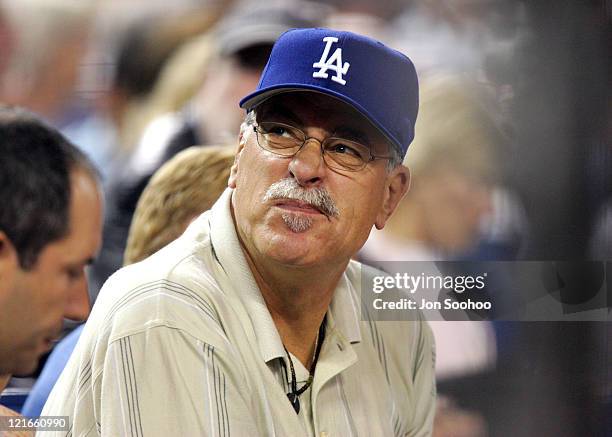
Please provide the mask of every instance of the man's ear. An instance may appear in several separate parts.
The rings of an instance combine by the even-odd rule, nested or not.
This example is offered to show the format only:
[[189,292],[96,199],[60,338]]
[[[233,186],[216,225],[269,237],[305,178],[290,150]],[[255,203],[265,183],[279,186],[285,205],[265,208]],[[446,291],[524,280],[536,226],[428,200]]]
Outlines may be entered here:
[[230,175],[228,181],[228,187],[232,188],[236,188],[236,184],[239,166],[239,160],[242,152],[246,143],[246,139],[242,131],[238,139],[238,147],[235,154],[233,163],[230,170]]
[[5,232],[0,230],[0,258],[1,258],[8,255],[11,251],[14,251],[14,247],[11,241],[8,237]]
[[398,165],[387,177],[387,181],[382,206],[376,218],[375,225],[378,230],[383,229],[387,221],[399,204],[399,203],[408,191],[410,186],[410,173],[408,168],[403,165]]
[[0,375],[0,392],[4,390],[10,380],[12,375],[10,374],[3,374],[5,375]]
[[12,270],[19,265],[18,255],[15,247],[4,231],[0,231],[0,281],[7,277],[6,276],[10,270]]

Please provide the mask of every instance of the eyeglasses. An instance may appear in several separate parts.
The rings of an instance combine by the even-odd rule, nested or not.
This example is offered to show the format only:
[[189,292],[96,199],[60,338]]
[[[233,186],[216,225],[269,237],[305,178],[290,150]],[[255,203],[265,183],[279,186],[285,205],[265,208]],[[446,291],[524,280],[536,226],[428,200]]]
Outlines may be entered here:
[[[357,171],[362,170],[368,163],[377,159],[390,159],[391,157],[373,155],[368,147],[354,141],[333,137],[329,137],[319,141],[323,158],[327,166],[335,170]],[[265,150],[284,157],[294,157],[309,139],[317,139],[311,137],[307,137],[304,131],[291,125],[275,122],[261,122],[253,126],[256,133],[258,145]]]

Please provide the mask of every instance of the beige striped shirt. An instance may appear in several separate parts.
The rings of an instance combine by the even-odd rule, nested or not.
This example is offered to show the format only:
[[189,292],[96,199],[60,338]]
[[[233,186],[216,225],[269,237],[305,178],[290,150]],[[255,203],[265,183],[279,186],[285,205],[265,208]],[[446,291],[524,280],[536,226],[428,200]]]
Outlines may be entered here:
[[[296,414],[287,398],[291,374],[287,375],[281,360],[289,367],[282,342],[245,259],[237,238],[230,210],[232,190],[228,189],[212,209],[198,218],[179,239],[145,261],[123,269],[108,280],[100,294],[76,348],[45,406],[43,415],[70,415],[70,431],[55,434],[73,436],[208,436],[289,437],[338,436],[426,436],[431,434],[435,398],[433,337],[426,322],[379,322],[360,320],[359,293],[361,265],[352,261],[338,285],[326,317],[326,333],[311,387],[300,396],[301,412]],[[309,374],[294,356],[293,361],[300,387]]]

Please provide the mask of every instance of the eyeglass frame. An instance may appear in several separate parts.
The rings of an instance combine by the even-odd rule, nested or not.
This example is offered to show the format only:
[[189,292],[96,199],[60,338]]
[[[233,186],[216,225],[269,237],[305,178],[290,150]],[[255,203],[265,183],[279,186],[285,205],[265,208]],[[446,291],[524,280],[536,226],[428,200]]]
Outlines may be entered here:
[[[355,141],[333,136],[327,137],[322,140],[319,140],[314,137],[308,137],[306,133],[301,129],[292,125],[280,122],[270,121],[266,121],[262,122],[256,122],[252,124],[253,129],[256,135],[256,141],[259,147],[266,151],[285,158],[293,158],[299,153],[307,142],[312,139],[318,142],[323,160],[329,168],[337,170],[357,172],[363,170],[369,163],[379,159],[393,159],[393,156],[381,156],[373,154],[370,147]],[[281,127],[287,127],[301,133],[304,139],[295,152],[289,155],[278,153],[274,150],[281,150],[279,149],[273,149],[271,150],[261,145],[261,142],[269,142],[264,138],[260,142],[259,135],[265,135],[265,133],[258,130],[260,123],[272,123]],[[355,144],[362,147],[368,151],[369,157],[367,160],[362,160],[362,165],[358,168],[347,168],[337,163],[338,167],[331,166],[325,158],[326,152],[323,146],[330,139],[343,141],[349,143]]]

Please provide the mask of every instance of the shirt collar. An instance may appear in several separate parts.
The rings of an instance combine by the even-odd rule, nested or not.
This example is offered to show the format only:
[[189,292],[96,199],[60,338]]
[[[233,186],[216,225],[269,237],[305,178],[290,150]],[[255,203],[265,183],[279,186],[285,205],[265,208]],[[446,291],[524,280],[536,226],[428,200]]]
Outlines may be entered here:
[[327,313],[328,322],[328,326],[337,330],[351,343],[359,343],[361,340],[360,324],[358,315],[359,309],[358,293],[354,286],[349,280],[346,271],[342,276],[336,289]]
[[233,189],[227,188],[212,208],[211,215],[211,242],[216,256],[236,293],[243,303],[250,317],[261,354],[266,362],[285,355],[283,344],[264,300],[248,265],[237,235],[231,212],[231,201]]

